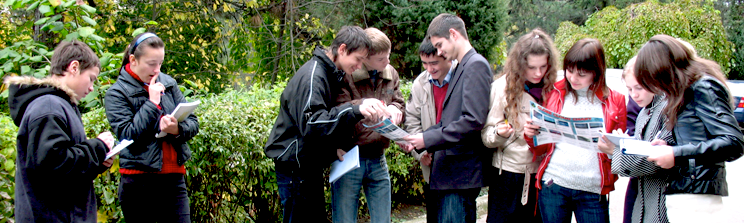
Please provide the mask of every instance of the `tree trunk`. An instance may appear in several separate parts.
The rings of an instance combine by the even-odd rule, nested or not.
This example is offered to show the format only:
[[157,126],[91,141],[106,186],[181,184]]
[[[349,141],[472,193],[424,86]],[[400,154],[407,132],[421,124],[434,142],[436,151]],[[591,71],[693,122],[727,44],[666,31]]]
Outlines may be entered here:
[[279,37],[275,40],[277,44],[276,52],[275,57],[272,62],[273,64],[273,69],[271,77],[271,85],[275,84],[278,76],[279,64],[283,50],[286,44],[284,42],[286,31],[290,27],[287,22],[286,13],[289,7],[286,7],[286,2],[282,2],[281,7],[285,7],[284,11],[286,16],[280,17],[280,24],[281,28]]

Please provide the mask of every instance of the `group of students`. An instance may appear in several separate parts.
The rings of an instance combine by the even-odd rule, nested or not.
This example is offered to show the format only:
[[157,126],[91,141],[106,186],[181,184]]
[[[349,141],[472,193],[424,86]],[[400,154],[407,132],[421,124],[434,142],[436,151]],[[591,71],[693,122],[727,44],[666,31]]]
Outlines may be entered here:
[[[93,180],[113,164],[114,158],[105,159],[116,142],[111,132],[105,132],[92,139],[87,139],[78,105],[81,99],[91,92],[101,67],[98,57],[85,43],[76,40],[61,42],[55,49],[52,57],[50,75],[42,79],[17,76],[6,78],[5,83],[9,85],[9,105],[11,117],[19,128],[17,138],[17,159],[15,185],[15,222],[97,222],[97,201],[94,190]],[[174,79],[160,71],[165,55],[165,43],[153,33],[144,33],[135,37],[126,50],[117,81],[106,91],[105,102],[106,116],[118,140],[130,139],[134,142],[119,153],[119,164],[121,176],[118,192],[119,202],[127,222],[190,222],[189,200],[184,177],[185,173],[184,163],[191,157],[191,152],[186,142],[199,132],[198,118],[192,114],[181,121],[170,115],[179,103],[187,102]],[[167,133],[165,137],[155,137],[162,132]]]
[[[682,222],[720,219],[721,197],[728,195],[724,162],[737,160],[744,152],[744,140],[733,113],[732,97],[726,85],[726,79],[717,63],[698,57],[687,42],[664,35],[653,36],[626,66],[622,77],[628,88],[629,100],[607,86],[605,54],[602,44],[596,39],[579,39],[563,56],[562,63],[551,37],[537,28],[525,34],[511,47],[502,74],[494,77],[488,63],[470,44],[463,21],[455,15],[442,14],[433,19],[418,52],[425,70],[415,79],[402,118],[397,74],[387,61],[390,51],[387,36],[382,51],[376,46],[384,34],[373,28],[343,27],[329,50],[316,49],[314,57],[301,68],[290,81],[281,98],[281,110],[266,146],[266,155],[274,158],[285,222],[325,220],[322,171],[354,145],[360,146],[361,167],[332,184],[332,214],[334,222],[355,222],[360,190],[364,187],[372,222],[390,222],[390,182],[383,150],[389,146],[389,140],[363,126],[389,116],[394,124],[402,123],[410,134],[398,145],[419,160],[426,182],[427,222],[476,222],[475,201],[482,187],[489,186],[487,222],[570,222],[573,215],[579,223],[609,222],[609,195],[619,175],[631,177],[626,202],[624,222]],[[594,148],[568,143],[533,145],[533,139],[542,129],[530,119],[530,102],[535,102],[563,116],[602,118],[606,133],[625,134],[629,128],[636,139],[652,142],[658,152],[648,157],[623,154],[622,149],[603,136]],[[557,77],[561,66],[565,78]]]
[[[489,186],[487,222],[570,222],[573,214],[580,223],[609,222],[609,195],[619,175],[631,177],[626,203],[625,222],[664,222],[707,221],[719,214],[722,196],[728,195],[724,162],[736,160],[744,154],[744,139],[733,114],[732,97],[726,85],[726,79],[716,63],[697,56],[693,48],[683,41],[661,34],[650,39],[624,69],[623,76],[631,99],[628,107],[624,95],[608,88],[605,82],[605,54],[601,43],[594,39],[580,39],[564,54],[562,63],[550,37],[537,28],[521,37],[511,48],[502,73],[495,77],[487,60],[471,46],[463,20],[452,14],[441,14],[432,20],[418,51],[425,70],[414,80],[407,104],[399,88],[400,78],[389,62],[392,43],[379,29],[342,26],[328,49],[319,47],[288,83],[281,96],[279,114],[265,146],[265,155],[273,158],[284,222],[326,221],[323,170],[355,146],[359,148],[360,166],[331,184],[333,222],[356,222],[360,192],[364,188],[372,222],[391,222],[391,184],[384,152],[390,145],[390,140],[366,127],[387,118],[410,133],[399,146],[419,160],[428,186],[425,190],[428,222],[476,222],[476,199],[482,187]],[[92,180],[111,166],[114,158],[104,159],[114,144],[114,136],[106,131],[94,139],[87,139],[77,103],[90,92],[101,68],[95,53],[81,41],[62,42],[54,51],[49,78],[8,77],[10,114],[18,127],[15,208],[16,222],[96,222],[97,207]],[[165,56],[165,43],[152,32],[136,36],[126,50],[117,82],[106,92],[105,105],[107,117],[118,139],[134,139],[134,143],[120,153],[119,200],[127,222],[190,222],[184,163],[192,156],[186,142],[199,132],[199,122],[193,114],[181,122],[169,115],[180,102],[186,102],[174,79],[159,71]],[[596,149],[569,143],[534,145],[532,138],[542,132],[530,119],[530,101],[567,117],[602,117],[606,131],[621,134],[630,127],[636,139],[652,142],[660,152],[648,157],[622,154],[622,150],[603,136]],[[561,63],[565,78],[556,77]],[[155,137],[160,132],[168,133],[165,137]]]

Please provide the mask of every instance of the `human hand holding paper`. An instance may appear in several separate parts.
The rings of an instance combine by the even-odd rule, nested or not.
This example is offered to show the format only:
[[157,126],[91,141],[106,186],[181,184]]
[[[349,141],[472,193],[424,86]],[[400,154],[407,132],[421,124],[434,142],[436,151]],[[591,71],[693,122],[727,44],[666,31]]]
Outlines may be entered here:
[[106,154],[106,156],[105,160],[109,161],[107,160],[114,158],[112,157],[119,153],[121,153],[120,152],[134,142],[132,141],[134,140],[122,140],[121,142],[110,151]]

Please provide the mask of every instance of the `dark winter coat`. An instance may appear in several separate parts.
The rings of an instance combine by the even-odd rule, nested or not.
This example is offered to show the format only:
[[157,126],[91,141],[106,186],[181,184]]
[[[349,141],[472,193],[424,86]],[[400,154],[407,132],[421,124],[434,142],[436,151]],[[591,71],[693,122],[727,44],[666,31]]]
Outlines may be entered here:
[[126,70],[122,69],[116,83],[111,86],[105,95],[105,106],[107,118],[118,140],[133,139],[133,143],[119,153],[120,168],[139,170],[149,172],[157,172],[161,170],[163,164],[162,142],[167,141],[172,145],[177,155],[177,165],[183,165],[191,156],[191,151],[186,142],[199,133],[199,125],[197,117],[192,114],[178,124],[180,135],[170,135],[160,138],[154,137],[160,132],[159,125],[160,117],[165,114],[171,114],[178,104],[187,102],[174,79],[167,74],[159,73],[157,81],[165,86],[164,94],[162,95],[160,105],[162,109],[149,100],[149,93],[144,89],[144,84],[130,75]]
[[301,67],[287,84],[280,98],[280,109],[276,121],[265,146],[265,152],[268,157],[274,158],[279,163],[291,163],[298,167],[313,166],[324,167],[337,158],[336,153],[337,148],[345,148],[352,145],[344,145],[345,139],[350,137],[353,132],[354,125],[364,117],[359,110],[359,105],[343,104],[334,107],[336,100],[336,96],[340,93],[341,83],[345,73],[337,69],[334,63],[326,55],[324,49],[316,48],[311,59]]
[[87,139],[74,91],[51,78],[39,79],[28,77],[11,77],[6,79],[6,83],[9,87],[9,104],[11,116],[18,127],[15,190],[15,220],[20,223],[29,222],[86,222],[95,223],[97,219],[97,203],[92,180],[107,169],[103,164],[108,148],[99,138]]

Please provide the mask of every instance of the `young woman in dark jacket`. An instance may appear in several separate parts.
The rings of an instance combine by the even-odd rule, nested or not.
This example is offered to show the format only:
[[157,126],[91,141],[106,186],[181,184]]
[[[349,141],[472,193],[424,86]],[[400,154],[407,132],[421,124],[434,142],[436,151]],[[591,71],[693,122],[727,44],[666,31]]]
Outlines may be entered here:
[[[117,81],[108,91],[105,98],[105,106],[108,119],[118,139],[133,139],[134,143],[120,153],[120,166],[121,180],[119,190],[119,197],[125,219],[129,222],[190,222],[189,201],[184,178],[185,172],[184,163],[191,157],[191,152],[186,142],[198,133],[199,124],[196,116],[192,114],[179,123],[176,118],[170,115],[179,103],[187,102],[174,79],[166,74],[159,72],[164,58],[164,42],[153,33],[144,33],[136,37],[126,50],[123,63]],[[156,134],[162,132],[168,133],[165,137],[157,138]]]
[[669,103],[663,111],[668,118],[665,128],[657,138],[664,138],[665,134],[671,134],[675,142],[668,145],[666,141],[656,140],[652,143],[663,146],[657,155],[650,156],[648,160],[665,169],[671,169],[666,188],[666,198],[667,212],[670,222],[721,222],[722,196],[728,196],[728,189],[726,181],[726,171],[724,162],[739,159],[744,151],[744,142],[733,112],[731,96],[726,85],[726,79],[717,64],[712,61],[696,57],[692,50],[684,46],[678,39],[665,35],[655,35],[639,51],[634,73],[639,83],[653,93],[666,95]]

